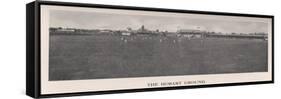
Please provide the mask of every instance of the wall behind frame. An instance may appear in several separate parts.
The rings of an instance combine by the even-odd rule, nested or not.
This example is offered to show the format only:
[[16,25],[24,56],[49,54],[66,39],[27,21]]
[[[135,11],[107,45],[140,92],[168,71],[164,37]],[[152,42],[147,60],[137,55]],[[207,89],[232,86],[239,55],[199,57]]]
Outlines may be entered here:
[[[193,0],[145,0],[62,0],[60,1],[75,2],[96,3],[100,4],[119,5],[135,6],[150,7],[169,8],[193,10],[213,11],[226,12],[242,13],[257,14],[273,14],[275,17],[275,71],[276,79],[275,84],[257,85],[244,86],[222,87],[210,88],[196,89],[174,90],[170,91],[148,92],[137,93],[119,94],[104,95],[92,96],[73,97],[61,98],[62,99],[94,99],[92,98],[101,99],[116,99],[116,97],[123,99],[129,99],[133,98],[138,99],[143,99],[147,98],[151,99],[155,98],[160,99],[183,98],[206,99],[226,99],[249,98],[262,99],[272,97],[280,97],[281,83],[277,76],[281,74],[280,66],[278,67],[281,63],[278,59],[281,59],[281,53],[277,51],[281,50],[281,41],[280,28],[276,28],[281,24],[280,17],[281,19],[281,14],[278,0],[261,0],[257,1],[249,0]],[[30,99],[30,97],[26,96],[24,90],[25,92],[25,42],[26,38],[25,29],[25,4],[34,0],[20,0],[16,1],[10,0],[2,0],[0,8],[1,13],[0,24],[1,28],[0,39],[0,46],[1,44],[0,53],[0,67],[1,65],[0,74],[1,81],[0,84],[0,92],[2,93],[0,96],[1,99],[11,98],[20,99]]]

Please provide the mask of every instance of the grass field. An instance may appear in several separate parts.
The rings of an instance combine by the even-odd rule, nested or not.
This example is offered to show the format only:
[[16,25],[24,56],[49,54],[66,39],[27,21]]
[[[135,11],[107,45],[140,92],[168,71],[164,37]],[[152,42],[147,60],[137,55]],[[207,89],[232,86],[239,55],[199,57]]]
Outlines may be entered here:
[[49,80],[69,80],[92,79],[113,78],[136,77],[183,75],[206,74],[235,73],[252,72],[258,72],[267,71],[267,41],[248,39],[190,39],[171,37],[165,38],[167,37],[153,36],[155,37],[139,36],[123,37],[119,36],[101,35],[50,35],[49,64]]

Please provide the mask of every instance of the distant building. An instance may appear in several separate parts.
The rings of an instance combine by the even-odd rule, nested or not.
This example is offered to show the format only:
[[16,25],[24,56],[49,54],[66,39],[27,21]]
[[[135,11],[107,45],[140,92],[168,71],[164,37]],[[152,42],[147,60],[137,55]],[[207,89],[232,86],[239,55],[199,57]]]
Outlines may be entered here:
[[193,29],[181,29],[177,31],[179,37],[180,36],[190,38],[203,38],[204,36],[204,31]]
[[143,25],[136,31],[138,35],[142,35],[143,36],[148,35],[152,35],[153,33],[153,32],[147,29],[146,29],[144,25]]
[[130,36],[132,34],[128,32],[122,32],[121,35],[126,36]]
[[61,28],[56,31],[63,32],[75,32],[75,29],[67,28]]

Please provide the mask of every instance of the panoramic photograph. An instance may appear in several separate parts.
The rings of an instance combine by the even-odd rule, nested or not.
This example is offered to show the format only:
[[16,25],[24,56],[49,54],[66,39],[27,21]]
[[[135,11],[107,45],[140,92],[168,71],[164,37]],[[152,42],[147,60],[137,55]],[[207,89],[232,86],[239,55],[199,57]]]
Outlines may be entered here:
[[213,17],[207,18],[190,16],[169,16],[158,13],[150,15],[140,13],[92,12],[76,11],[51,10],[49,17],[49,81],[72,80],[103,79],[120,78],[143,77],[170,76],[193,75],[225,74],[236,73],[268,72],[268,37],[269,23],[256,21],[236,20],[215,18],[220,15],[210,15]]

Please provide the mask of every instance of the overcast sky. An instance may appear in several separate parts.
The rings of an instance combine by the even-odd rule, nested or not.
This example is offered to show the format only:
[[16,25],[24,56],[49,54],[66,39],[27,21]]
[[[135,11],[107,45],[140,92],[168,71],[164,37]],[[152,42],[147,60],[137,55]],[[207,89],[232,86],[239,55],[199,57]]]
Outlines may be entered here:
[[203,30],[209,31],[229,33],[235,32],[238,33],[246,33],[263,32],[267,33],[268,23],[257,22],[235,21],[227,20],[200,19],[180,17],[176,17],[158,16],[135,15],[116,14],[104,13],[92,12],[68,11],[52,10],[50,13],[50,26],[53,27],[75,28],[86,29],[104,29],[125,30],[128,26],[135,30],[140,28],[143,24],[146,29],[153,30],[159,29],[161,32],[166,30],[171,32],[175,32],[179,29],[195,29],[199,27]]

